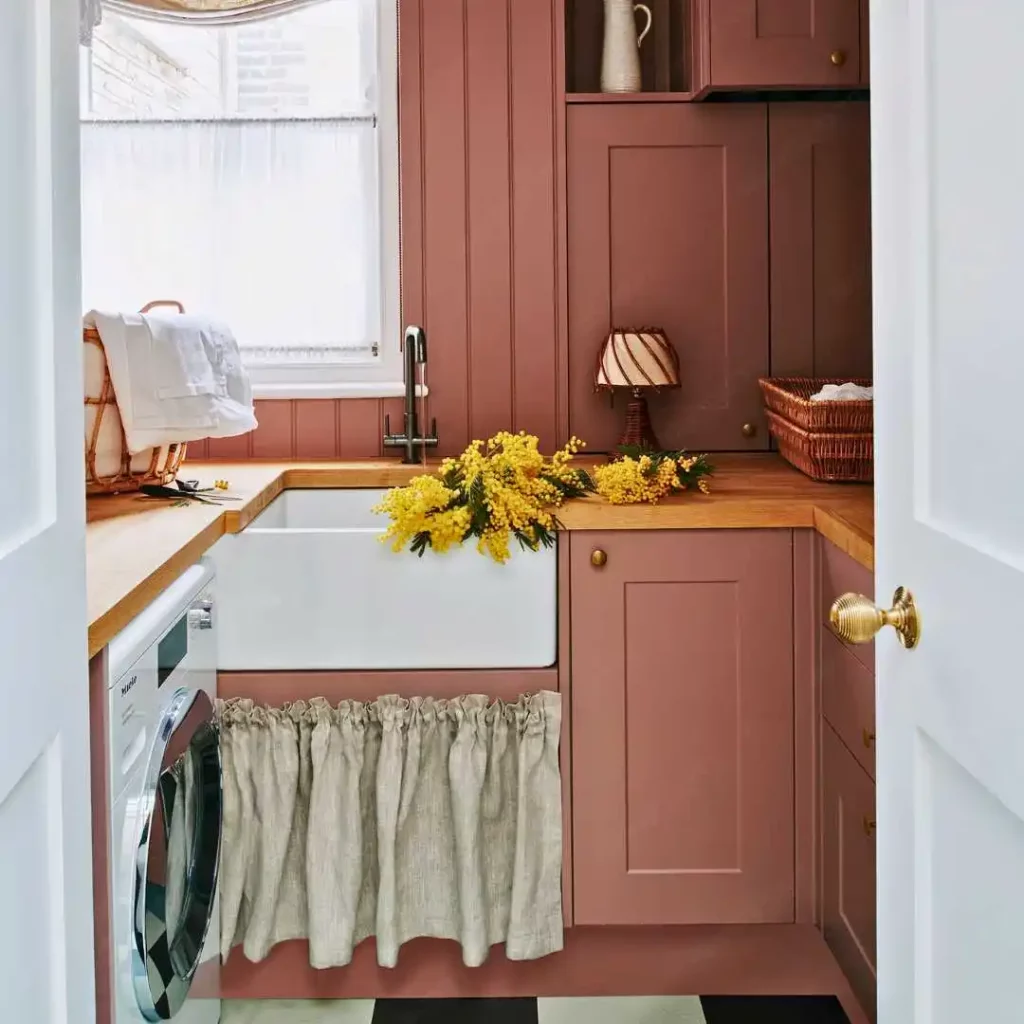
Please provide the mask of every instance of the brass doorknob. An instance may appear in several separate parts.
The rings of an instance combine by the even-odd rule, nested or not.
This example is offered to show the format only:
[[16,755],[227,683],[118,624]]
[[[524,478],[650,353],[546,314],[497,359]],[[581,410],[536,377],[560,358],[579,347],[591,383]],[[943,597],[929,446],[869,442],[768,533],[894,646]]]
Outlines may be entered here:
[[603,567],[607,562],[607,553],[601,549],[596,549],[592,552],[590,560],[592,565],[597,568]]
[[757,431],[756,425],[752,423],[745,423],[742,427],[742,435],[746,438],[752,438],[756,435]]
[[900,586],[894,593],[892,609],[886,610],[878,608],[872,600],[860,594],[848,593],[841,595],[831,606],[829,619],[832,630],[844,642],[855,644],[868,643],[885,625],[891,625],[896,629],[900,643],[906,648],[915,648],[920,636],[920,621],[912,594]]
[[831,52],[830,57],[831,64],[837,67],[840,67],[844,65],[846,61],[846,53],[842,50],[838,49]]

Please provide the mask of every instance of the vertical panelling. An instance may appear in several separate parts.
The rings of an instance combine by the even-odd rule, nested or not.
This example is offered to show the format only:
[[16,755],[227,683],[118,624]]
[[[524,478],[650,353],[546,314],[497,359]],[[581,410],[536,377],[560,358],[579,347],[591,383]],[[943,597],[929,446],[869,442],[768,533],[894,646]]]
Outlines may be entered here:
[[294,453],[297,458],[331,458],[337,454],[337,421],[339,402],[329,399],[294,401],[295,410],[294,425]]
[[558,292],[556,192],[556,135],[555,106],[559,93],[554,55],[556,5],[547,0],[516,0],[511,5],[510,33],[511,73],[511,143],[513,364],[511,374],[514,428],[536,433],[547,448],[558,440]]
[[[252,457],[252,439],[255,434],[245,434],[240,436],[225,438],[212,438],[208,440],[207,458],[233,461],[244,460]],[[193,455],[193,459],[197,456]]]
[[363,399],[357,400],[347,399],[338,401],[338,446],[336,453],[339,458],[365,458],[378,456],[382,449],[381,401],[377,399]]
[[265,400],[256,402],[256,412],[259,428],[252,434],[251,449],[251,456],[255,458],[284,458],[293,457],[295,453],[295,440],[293,428],[293,412],[294,402],[285,400]]
[[509,0],[466,0],[465,57],[469,87],[466,95],[468,295],[468,398],[470,430],[474,437],[488,436],[512,424],[512,327],[515,296],[511,268],[512,238],[509,100],[511,76],[509,42]]
[[431,405],[437,418],[443,451],[460,450],[470,439],[468,380],[468,313],[470,274],[467,238],[469,229],[467,182],[468,169],[466,119],[467,99],[466,0],[431,0],[424,8],[421,33],[423,108],[422,124],[423,220],[428,257],[424,267],[425,319],[433,343],[430,349],[430,380],[435,383]]

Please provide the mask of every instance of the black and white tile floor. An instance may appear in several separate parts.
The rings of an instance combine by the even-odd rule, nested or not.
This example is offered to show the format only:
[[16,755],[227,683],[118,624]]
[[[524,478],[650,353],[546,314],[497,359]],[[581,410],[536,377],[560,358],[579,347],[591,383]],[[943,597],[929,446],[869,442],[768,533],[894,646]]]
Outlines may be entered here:
[[837,1001],[830,997],[608,997],[596,998],[484,999],[439,1000],[263,1001],[239,1001],[225,1003],[221,1024],[849,1024]]

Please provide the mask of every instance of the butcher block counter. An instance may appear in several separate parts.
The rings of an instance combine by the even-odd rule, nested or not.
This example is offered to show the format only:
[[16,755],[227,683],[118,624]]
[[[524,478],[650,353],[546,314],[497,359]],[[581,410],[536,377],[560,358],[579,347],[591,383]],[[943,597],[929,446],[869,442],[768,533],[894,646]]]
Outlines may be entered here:
[[[98,652],[176,577],[201,557],[225,532],[239,532],[285,489],[322,488],[383,488],[400,485],[422,469],[392,460],[340,462],[329,461],[298,462],[186,463],[180,476],[211,486],[216,478],[230,481],[228,494],[239,499],[219,506],[193,502],[183,507],[133,494],[90,498],[87,503],[87,597],[90,656]],[[715,467],[709,496],[687,492],[655,505],[613,506],[596,497],[570,502],[559,513],[566,530],[776,528],[813,528],[868,569],[873,569],[873,489],[867,485],[834,485],[812,482],[773,454],[722,454],[711,457]]]

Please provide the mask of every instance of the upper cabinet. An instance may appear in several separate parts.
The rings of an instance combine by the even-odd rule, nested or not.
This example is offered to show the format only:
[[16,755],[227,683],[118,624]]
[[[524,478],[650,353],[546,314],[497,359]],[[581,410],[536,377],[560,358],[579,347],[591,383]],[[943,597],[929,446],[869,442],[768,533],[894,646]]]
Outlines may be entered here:
[[[699,99],[714,90],[809,89],[850,89],[868,85],[868,0],[647,0],[645,5],[651,12],[651,27],[640,48],[642,91],[631,95],[635,99]],[[609,97],[599,95],[605,17],[603,0],[565,0],[565,87],[570,100],[591,102]],[[636,12],[637,32],[646,27],[646,13]]]
[[623,402],[610,409],[608,398],[594,393],[594,368],[600,345],[612,326],[662,326],[679,355],[682,387],[651,398],[652,419],[660,441],[667,446],[711,450],[750,450],[768,446],[757,379],[768,371],[768,197],[766,105],[662,103],[574,105],[567,110],[568,175],[567,179],[569,428],[595,451],[612,450],[618,440],[625,410]]
[[870,173],[870,127],[868,102],[849,102],[769,104],[771,259],[771,361],[773,374],[780,376],[872,376]]
[[710,86],[714,88],[805,87],[854,87],[861,84],[861,0],[705,0],[701,5],[705,12]]

